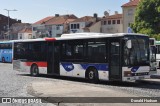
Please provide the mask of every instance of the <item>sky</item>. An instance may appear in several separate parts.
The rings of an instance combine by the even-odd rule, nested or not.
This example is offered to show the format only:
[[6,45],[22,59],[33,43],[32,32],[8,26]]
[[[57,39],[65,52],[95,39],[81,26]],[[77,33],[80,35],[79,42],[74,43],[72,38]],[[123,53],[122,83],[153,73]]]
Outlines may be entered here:
[[34,23],[48,16],[53,16],[56,14],[64,15],[65,14],[73,14],[80,18],[80,17],[87,16],[93,16],[94,13],[97,13],[99,17],[105,16],[104,15],[104,11],[108,11],[112,16],[116,10],[117,11],[122,14],[122,10],[121,6],[129,1],[130,0],[0,0],[0,14],[2,14],[6,16],[8,16],[8,14],[6,10],[3,9],[6,9],[11,10],[15,9],[18,11],[10,11],[9,14],[11,18],[20,20],[24,23]]

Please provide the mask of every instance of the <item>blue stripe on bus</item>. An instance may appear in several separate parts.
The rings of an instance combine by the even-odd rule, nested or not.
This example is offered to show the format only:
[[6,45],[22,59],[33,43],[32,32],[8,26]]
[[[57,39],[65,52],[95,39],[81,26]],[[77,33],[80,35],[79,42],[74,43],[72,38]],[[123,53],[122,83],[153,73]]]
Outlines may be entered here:
[[98,71],[102,70],[100,71],[108,71],[109,69],[108,68],[108,64],[81,64],[82,68],[86,70],[89,66],[92,66],[95,67]]
[[133,72],[136,72],[139,68],[139,66],[135,66],[131,68],[132,73]]
[[[83,68],[82,69],[86,70],[87,68],[91,66],[95,67],[98,71],[108,71],[109,69],[108,68],[108,64],[77,64],[79,65]],[[74,70],[74,66],[73,63],[67,62],[63,62],[61,63],[64,69],[68,72]]]

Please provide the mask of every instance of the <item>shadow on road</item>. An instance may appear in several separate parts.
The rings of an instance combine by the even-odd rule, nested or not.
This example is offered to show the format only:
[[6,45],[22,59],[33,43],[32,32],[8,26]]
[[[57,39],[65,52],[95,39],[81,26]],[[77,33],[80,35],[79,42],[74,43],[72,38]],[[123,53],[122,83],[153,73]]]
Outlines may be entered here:
[[[97,85],[108,85],[112,86],[125,87],[131,87],[140,88],[155,89],[160,89],[160,84],[147,82],[148,81],[142,82],[144,81],[129,82],[113,81],[100,81],[96,84],[95,85],[99,84]],[[41,74],[37,77],[44,78],[55,79],[64,80],[77,82],[86,83],[90,83],[88,80],[80,78],[67,77],[63,76],[59,76],[47,75]],[[23,76],[34,77],[29,74],[16,74],[18,75]]]

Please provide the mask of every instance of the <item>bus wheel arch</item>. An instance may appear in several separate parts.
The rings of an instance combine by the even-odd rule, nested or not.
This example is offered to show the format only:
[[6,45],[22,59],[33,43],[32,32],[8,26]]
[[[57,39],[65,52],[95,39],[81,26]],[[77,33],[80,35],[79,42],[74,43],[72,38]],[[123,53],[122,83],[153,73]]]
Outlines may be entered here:
[[39,75],[39,69],[37,64],[33,63],[31,66],[30,71],[31,76],[35,76],[35,77]]
[[85,74],[85,78],[89,80],[89,82],[93,83],[97,83],[99,80],[98,70],[93,66],[89,66],[86,70]]

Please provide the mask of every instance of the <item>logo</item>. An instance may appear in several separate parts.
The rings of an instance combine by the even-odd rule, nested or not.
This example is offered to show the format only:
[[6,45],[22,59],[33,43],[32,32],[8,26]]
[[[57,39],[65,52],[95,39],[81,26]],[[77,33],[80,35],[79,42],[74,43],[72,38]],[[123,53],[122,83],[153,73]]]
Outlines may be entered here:
[[132,72],[136,72],[139,68],[139,66],[135,67],[137,66],[133,67],[131,70]]
[[11,103],[11,98],[2,98],[2,103]]
[[71,72],[74,68],[74,65],[71,63],[61,63],[64,69],[69,72],[70,70]]

